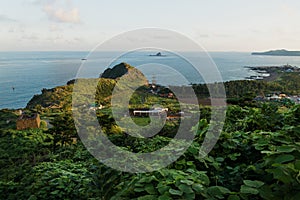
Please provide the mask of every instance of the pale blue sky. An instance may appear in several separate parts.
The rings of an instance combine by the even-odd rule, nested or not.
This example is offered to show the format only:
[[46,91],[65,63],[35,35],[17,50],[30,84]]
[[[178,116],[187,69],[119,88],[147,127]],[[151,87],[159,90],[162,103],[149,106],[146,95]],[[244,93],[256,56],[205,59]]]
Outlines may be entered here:
[[300,0],[294,0],[255,0],[249,1],[239,0],[133,0],[18,0],[0,1],[0,22],[1,26],[0,33],[1,51],[62,50],[90,50],[103,41],[117,34],[134,29],[152,27],[170,29],[186,35],[200,44],[209,51],[260,51],[285,48],[291,50],[300,50]]

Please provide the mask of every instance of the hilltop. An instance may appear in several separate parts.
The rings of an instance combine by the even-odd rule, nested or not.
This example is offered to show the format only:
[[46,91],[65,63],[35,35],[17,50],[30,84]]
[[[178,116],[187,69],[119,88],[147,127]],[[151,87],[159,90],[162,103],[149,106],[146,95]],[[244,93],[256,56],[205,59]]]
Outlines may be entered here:
[[[126,74],[128,74],[129,71],[136,71],[135,68],[130,65],[126,63],[123,62],[119,64],[114,66],[113,68],[107,68],[101,75],[100,73],[100,78],[116,79],[121,77]],[[143,75],[140,72],[138,73],[141,75]]]
[[[147,85],[148,83],[146,77],[137,69],[130,65],[126,63],[121,63],[111,68],[107,68],[101,75],[100,73],[100,78],[97,78],[98,84],[97,90],[95,95],[96,103],[101,104],[105,104],[109,103],[113,89],[118,81],[122,80],[122,87],[131,87],[134,82],[135,84],[138,79],[141,84]],[[78,80],[71,80],[66,84],[68,85],[60,86],[50,89],[43,89],[42,94],[34,95],[32,99],[27,104],[26,108],[31,109],[38,107],[43,107],[49,109],[71,109],[72,98],[72,94],[74,85]],[[95,80],[93,77],[89,79],[80,79],[80,85],[83,91],[87,88],[91,86]]]

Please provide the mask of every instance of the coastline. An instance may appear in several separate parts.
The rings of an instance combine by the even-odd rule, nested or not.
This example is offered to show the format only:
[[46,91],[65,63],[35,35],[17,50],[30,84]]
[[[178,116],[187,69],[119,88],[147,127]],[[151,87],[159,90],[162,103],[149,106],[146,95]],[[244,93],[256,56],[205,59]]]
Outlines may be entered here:
[[282,73],[287,73],[300,72],[300,68],[295,66],[293,66],[286,64],[288,65],[278,66],[245,66],[245,68],[247,68],[252,71],[256,72],[258,74],[257,76],[253,76],[247,77],[246,78],[253,80],[262,80],[270,82],[268,81],[273,81],[277,79],[281,76]]
[[[0,62],[2,66],[0,70],[1,85],[0,90],[0,108],[10,108],[15,109],[25,107],[28,101],[36,94],[41,94],[41,90],[45,88],[49,89],[58,86],[63,85],[68,81],[76,77],[76,73],[81,63],[81,59],[85,57],[87,52],[68,51],[64,52],[51,52],[2,52]],[[239,80],[244,80],[246,76],[254,75],[257,73],[250,72],[242,66],[281,65],[287,63],[298,66],[300,66],[300,57],[278,57],[256,56],[252,56],[250,52],[218,52],[210,51],[209,54],[218,67],[224,81]],[[154,57],[147,56],[152,52],[138,52],[133,56],[125,57],[120,60],[129,63],[133,66],[138,66],[141,60],[147,61],[151,61]],[[161,59],[169,65],[177,65],[180,70],[185,69],[185,66],[181,67],[180,61],[170,55],[166,57],[156,57],[155,59]],[[173,76],[167,76],[159,74],[156,78],[159,83],[163,85],[177,81],[173,80]],[[194,83],[199,80],[197,75],[188,70],[181,71],[187,74],[189,81]],[[97,77],[93,67],[83,77],[90,78]],[[96,55],[105,57],[113,55],[116,53],[104,52],[97,52]],[[97,69],[100,73],[103,65],[99,62]],[[153,76],[153,72],[146,74],[150,81]],[[198,54],[191,52],[189,54],[192,58]],[[93,61],[90,58],[87,62]],[[17,77],[15,72],[19,72]],[[14,86],[15,91],[11,90]]]

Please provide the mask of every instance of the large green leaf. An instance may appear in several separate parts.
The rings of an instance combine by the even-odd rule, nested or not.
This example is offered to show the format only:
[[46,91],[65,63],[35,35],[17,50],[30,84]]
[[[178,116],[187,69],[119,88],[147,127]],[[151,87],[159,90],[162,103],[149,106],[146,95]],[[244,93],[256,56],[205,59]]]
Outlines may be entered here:
[[133,191],[138,192],[142,192],[146,190],[143,188],[138,187],[133,189],[135,190]]
[[191,193],[195,193],[194,192],[191,186],[189,185],[182,184],[177,187],[184,193],[189,193],[187,194]]
[[277,157],[276,157],[274,161],[277,163],[283,163],[291,161],[295,159],[296,158],[292,155],[287,154],[285,155],[280,155]]
[[183,199],[191,200],[195,199],[195,193],[184,193],[183,195]]
[[250,187],[257,188],[262,187],[260,186],[264,185],[264,182],[260,181],[245,180],[243,181],[245,185]]
[[240,191],[241,193],[250,194],[254,194],[255,195],[259,193],[259,190],[257,188],[253,188],[245,185],[242,185]]
[[265,170],[271,173],[272,173],[274,178],[279,180],[286,184],[293,182],[294,180],[291,176],[288,170],[283,167],[276,167],[278,168],[270,169]]
[[171,200],[173,199],[169,196],[165,194],[165,195],[160,196],[159,195],[158,200]]
[[290,145],[281,145],[283,146],[279,146],[277,149],[277,152],[286,153],[290,153],[294,151],[295,150],[296,150],[294,146]]
[[177,195],[180,196],[184,193],[182,191],[173,189],[169,189],[169,193],[173,195]]
[[157,186],[157,188],[160,194],[163,194],[170,189],[170,186],[167,186],[161,183],[160,182]]
[[147,193],[154,195],[152,194],[157,194],[157,193],[153,185],[151,184],[147,184],[145,187],[145,191],[149,192]]
[[296,170],[300,170],[300,160],[296,160],[294,165]]
[[220,186],[212,186],[208,188],[207,191],[210,195],[214,197],[214,196],[218,197],[222,197],[226,194],[229,194],[230,192],[230,190],[224,187]]
[[193,184],[192,187],[195,192],[199,193],[203,191],[204,189],[203,185],[196,183],[197,184]]
[[240,200],[239,196],[235,195],[230,195],[227,200]]
[[150,200],[157,199],[157,196],[153,195],[146,195],[144,196],[138,197],[137,200]]
[[194,182],[190,180],[184,179],[185,180],[180,180],[181,183],[183,183],[187,185],[192,185]]

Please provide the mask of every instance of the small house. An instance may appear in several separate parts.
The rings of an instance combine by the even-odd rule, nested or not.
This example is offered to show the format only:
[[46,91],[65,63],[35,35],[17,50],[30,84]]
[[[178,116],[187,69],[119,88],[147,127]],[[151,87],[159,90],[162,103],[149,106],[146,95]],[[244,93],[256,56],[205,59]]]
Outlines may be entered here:
[[280,95],[279,93],[279,98],[287,98],[287,95],[282,93]]
[[16,122],[16,126],[17,130],[21,130],[33,128],[39,128],[40,126],[40,118],[39,114],[35,113],[36,114],[27,115],[29,114],[23,114],[18,118]]
[[100,110],[104,108],[104,106],[100,104],[101,105],[95,104],[97,103],[92,103],[89,108],[89,110],[96,111],[96,110]]
[[278,95],[274,94],[270,97],[270,100],[279,100],[280,98]]
[[158,108],[160,107],[149,110],[134,110],[133,112],[134,116],[160,116],[166,114],[168,112],[168,108]]

